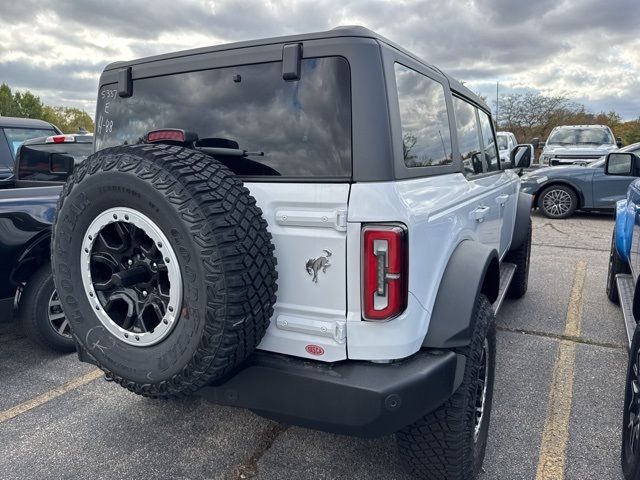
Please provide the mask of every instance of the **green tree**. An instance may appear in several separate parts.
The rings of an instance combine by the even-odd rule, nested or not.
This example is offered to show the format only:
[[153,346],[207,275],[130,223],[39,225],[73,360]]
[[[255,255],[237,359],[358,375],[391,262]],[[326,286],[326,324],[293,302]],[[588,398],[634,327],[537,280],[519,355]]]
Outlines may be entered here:
[[14,102],[17,108],[18,113],[17,116],[25,118],[41,119],[43,112],[43,105],[39,97],[35,96],[28,90],[23,93],[17,91],[14,95]]
[[0,115],[5,116],[9,116],[40,119],[47,121],[55,125],[66,133],[77,133],[81,127],[93,133],[94,127],[92,118],[84,111],[74,107],[52,106],[44,105],[38,96],[27,90],[23,92],[12,92],[11,88],[5,83],[0,84]]
[[94,128],[93,120],[91,118],[86,112],[77,108],[56,106],[57,107],[45,106],[43,109],[42,119],[54,124],[64,132],[69,133],[76,133],[82,128],[90,132],[93,132]]
[[15,102],[13,94],[10,88],[5,82],[0,85],[0,115],[5,116],[16,116],[18,112]]

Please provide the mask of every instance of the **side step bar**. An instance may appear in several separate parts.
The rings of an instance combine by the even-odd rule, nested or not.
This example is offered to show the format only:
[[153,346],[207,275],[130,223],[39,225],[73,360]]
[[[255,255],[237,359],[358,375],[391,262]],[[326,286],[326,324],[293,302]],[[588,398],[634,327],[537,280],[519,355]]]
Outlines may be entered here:
[[493,303],[494,313],[497,314],[503,302],[507,292],[512,280],[517,267],[515,264],[503,262],[500,266],[500,280],[498,296],[495,302]]
[[636,322],[633,313],[633,300],[635,287],[632,276],[628,274],[616,274],[616,280],[619,298],[624,318],[626,332],[627,334],[629,346],[630,348],[633,336],[636,326]]

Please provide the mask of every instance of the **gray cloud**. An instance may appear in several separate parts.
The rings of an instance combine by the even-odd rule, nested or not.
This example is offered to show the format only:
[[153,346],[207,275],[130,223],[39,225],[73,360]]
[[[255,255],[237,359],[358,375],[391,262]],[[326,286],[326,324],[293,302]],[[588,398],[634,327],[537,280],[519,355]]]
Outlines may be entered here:
[[284,0],[208,1],[203,0],[181,1],[157,0],[153,3],[128,0],[96,1],[23,1],[4,4],[0,24],[0,80],[20,88],[31,88],[50,103],[59,104],[64,100],[84,108],[93,108],[97,79],[103,65],[115,61],[224,42],[328,29],[341,24],[362,24],[386,36],[482,92],[498,80],[507,87],[570,94],[593,110],[617,110],[628,118],[640,117],[640,86],[635,69],[640,69],[637,34],[640,16],[637,0],[541,0],[536,2],[505,0],[418,0],[410,1],[304,0],[293,3]]

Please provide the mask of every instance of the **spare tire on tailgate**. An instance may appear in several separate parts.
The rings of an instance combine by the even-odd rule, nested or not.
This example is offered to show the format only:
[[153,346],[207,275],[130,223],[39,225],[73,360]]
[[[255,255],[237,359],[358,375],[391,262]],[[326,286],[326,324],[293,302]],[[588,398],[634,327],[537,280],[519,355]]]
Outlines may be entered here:
[[230,372],[254,351],[268,327],[275,301],[276,279],[274,248],[261,211],[241,180],[215,159],[196,151],[170,145],[134,145],[102,149],[82,163],[70,177],[60,196],[58,214],[53,230],[52,261],[56,286],[76,340],[85,353],[114,381],[138,394],[157,397],[169,397],[188,394]]

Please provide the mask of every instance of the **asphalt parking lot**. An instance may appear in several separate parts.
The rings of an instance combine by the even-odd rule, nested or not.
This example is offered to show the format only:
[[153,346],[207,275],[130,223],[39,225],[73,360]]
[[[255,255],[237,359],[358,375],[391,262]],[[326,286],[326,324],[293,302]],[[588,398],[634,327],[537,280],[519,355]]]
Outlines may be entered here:
[[[32,346],[13,323],[0,323],[0,475],[2,479],[48,478],[55,479],[79,478],[270,479],[294,478],[409,479],[397,458],[393,437],[368,440],[332,435],[274,423],[244,411],[216,406],[197,398],[175,401],[156,401],[139,397],[101,379],[91,366],[79,363],[74,355],[58,356]],[[506,479],[622,479],[619,464],[626,342],[621,311],[608,302],[604,290],[613,217],[606,215],[582,214],[566,221],[552,221],[535,214],[529,291],[521,301],[507,301],[499,315],[497,378],[489,441],[482,480]]]

